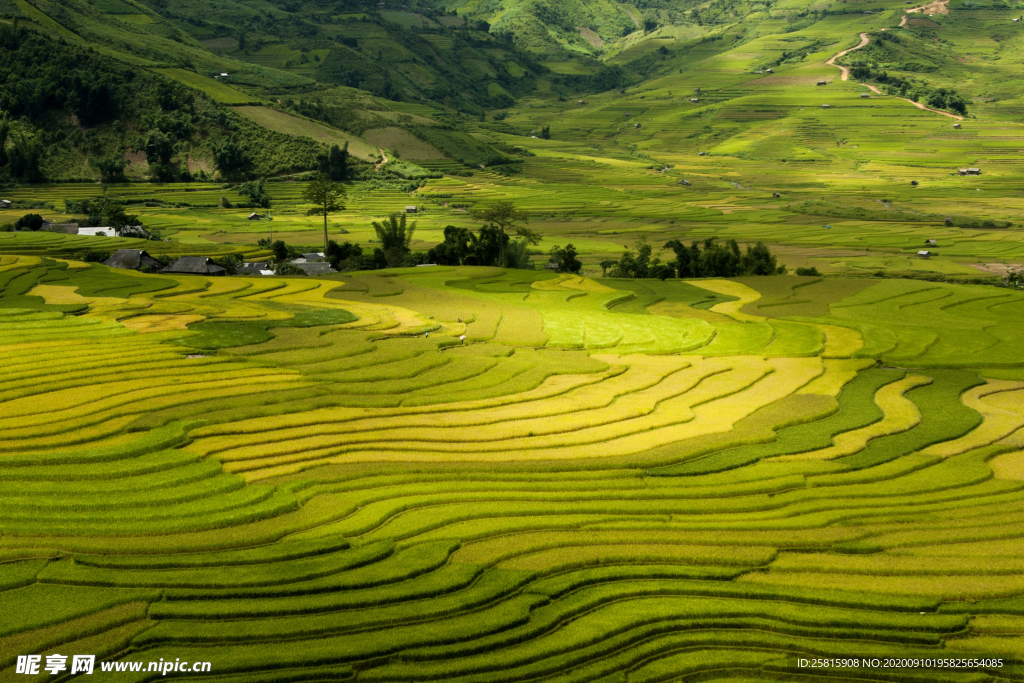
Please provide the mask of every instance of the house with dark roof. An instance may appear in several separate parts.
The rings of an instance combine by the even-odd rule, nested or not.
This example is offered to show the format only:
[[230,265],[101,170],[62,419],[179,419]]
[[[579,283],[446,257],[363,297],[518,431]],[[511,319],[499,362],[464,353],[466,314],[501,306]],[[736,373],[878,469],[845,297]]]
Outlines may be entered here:
[[116,232],[119,237],[130,237],[144,239],[148,239],[151,237],[151,233],[140,225],[128,226],[126,225]]
[[269,262],[244,262],[237,270],[237,275],[257,275],[274,274],[274,266]]
[[328,262],[296,263],[293,260],[292,265],[302,271],[309,276],[317,276],[335,273],[339,272],[330,266],[332,265]]
[[191,257],[182,257],[178,259],[168,267],[163,269],[163,273],[173,273],[218,276],[223,276],[227,272],[224,268],[214,264],[209,257],[189,256]]
[[79,227],[78,223],[58,223],[44,222],[40,229],[41,231],[74,235],[78,233]]
[[157,271],[163,268],[164,264],[151,256],[145,250],[127,249],[118,249],[115,253],[103,262],[102,264],[110,267],[135,270]]

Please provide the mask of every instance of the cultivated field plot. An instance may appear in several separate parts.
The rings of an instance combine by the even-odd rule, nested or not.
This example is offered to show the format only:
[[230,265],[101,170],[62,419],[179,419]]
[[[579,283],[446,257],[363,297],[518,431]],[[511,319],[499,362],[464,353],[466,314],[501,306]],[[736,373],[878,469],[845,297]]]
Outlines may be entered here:
[[[565,681],[762,680],[993,681],[1024,679],[1024,531],[1019,523],[1024,511],[1024,295],[1010,289],[901,280],[837,280],[789,276],[680,282],[598,280],[546,272],[434,267],[347,274],[336,280],[145,275],[38,256],[0,256],[0,343],[5,361],[0,386],[0,595],[3,680],[30,680],[12,672],[17,653],[96,652],[102,659],[211,661],[215,678],[252,681]],[[812,680],[796,670],[796,657],[1002,657],[1005,665],[964,671],[825,671]],[[160,674],[116,674],[117,680],[157,680]]]

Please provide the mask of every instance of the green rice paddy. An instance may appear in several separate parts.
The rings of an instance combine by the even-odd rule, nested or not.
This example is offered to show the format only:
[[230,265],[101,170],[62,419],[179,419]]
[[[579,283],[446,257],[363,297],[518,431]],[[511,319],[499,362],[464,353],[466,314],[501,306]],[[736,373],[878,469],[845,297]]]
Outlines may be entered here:
[[[139,274],[43,257],[3,256],[0,338],[6,357],[0,421],[0,602],[6,609],[4,667],[22,652],[89,649],[102,659],[211,661],[214,677],[244,680],[499,681],[671,680],[690,675],[723,680],[794,679],[797,657],[1005,657],[1004,667],[941,672],[942,680],[1014,680],[1019,670],[1019,596],[1024,594],[1018,521],[1024,494],[1018,427],[1024,423],[1024,355],[1015,350],[1021,293],[984,286],[885,280],[827,280],[782,276],[723,281],[630,282],[479,268],[415,268],[339,276],[338,280],[223,278]],[[828,447],[888,419],[900,423],[835,456]],[[861,340],[823,359],[823,344],[838,328]],[[920,672],[863,670],[860,680],[922,680]],[[921,379],[901,384],[909,366]]]

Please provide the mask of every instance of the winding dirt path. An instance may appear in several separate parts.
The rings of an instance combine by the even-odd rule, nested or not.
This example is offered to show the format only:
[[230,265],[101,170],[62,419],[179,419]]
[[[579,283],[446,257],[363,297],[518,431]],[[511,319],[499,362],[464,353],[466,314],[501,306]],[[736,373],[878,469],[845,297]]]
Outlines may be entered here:
[[918,102],[905,98],[900,98],[912,104],[918,108],[927,111],[943,115],[961,122],[963,120],[963,116],[958,115],[940,110],[930,108]]
[[384,148],[379,148],[381,155],[382,161],[376,164],[375,165],[375,170],[378,170],[385,164],[389,161],[383,149]]
[[[847,81],[849,76],[849,68],[835,63],[837,59],[853,51],[861,49],[870,43],[870,39],[867,33],[861,32],[860,36],[861,40],[859,44],[846,50],[840,51],[825,63],[840,69],[842,81]],[[918,12],[926,9],[933,10],[932,13],[948,13],[948,0],[936,0],[936,1],[923,6],[907,10],[907,12]],[[900,98],[910,103],[919,109],[943,115],[958,121],[963,121],[963,116],[927,107],[919,102],[906,98]],[[883,94],[877,86],[865,83],[860,83],[876,94]],[[906,21],[906,14],[900,24],[901,27]]]
[[870,43],[870,39],[867,33],[862,32],[860,35],[861,40],[859,44],[846,50],[841,51],[837,53],[826,62],[826,64],[839,68],[841,73],[841,81],[848,81],[849,72],[849,68],[844,66],[835,64],[835,62],[838,58],[842,57],[851,52],[862,48]]

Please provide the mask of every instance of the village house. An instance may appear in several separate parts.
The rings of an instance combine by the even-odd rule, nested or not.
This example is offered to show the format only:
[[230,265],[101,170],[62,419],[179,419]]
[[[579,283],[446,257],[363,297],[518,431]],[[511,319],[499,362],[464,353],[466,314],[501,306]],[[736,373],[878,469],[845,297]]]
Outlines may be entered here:
[[305,253],[298,257],[290,261],[291,264],[296,265],[323,262],[326,260],[324,252],[311,252],[309,253]]
[[267,261],[261,262],[244,262],[237,270],[237,275],[274,275],[274,270],[273,265]]
[[47,232],[76,235],[78,233],[79,226],[78,223],[56,223],[44,222],[40,230]]
[[980,168],[960,168],[959,171],[959,175],[963,176],[970,175],[980,175],[981,173]]
[[151,256],[145,250],[129,249],[118,249],[115,253],[103,262],[103,265],[115,268],[137,270],[155,271],[163,268],[164,264]]
[[933,254],[933,252],[926,250],[921,250],[917,252],[917,256],[920,258],[926,259],[930,258]]
[[418,213],[418,207],[416,206],[405,206],[404,209],[405,213]]
[[205,257],[192,256],[178,258],[175,262],[161,271],[165,273],[174,273],[200,275],[221,276],[225,275],[226,271],[224,268],[213,263],[211,258]]
[[118,231],[116,231],[119,236],[124,237],[128,237],[144,239],[148,239],[151,237],[151,233],[140,225],[133,226],[125,226]]
[[302,271],[308,276],[316,276],[337,273],[338,271],[333,268],[329,262],[312,262],[296,263],[297,260],[290,262],[292,265]]
[[3,199],[5,200],[0,200],[0,209],[7,209],[11,208],[12,204],[11,200],[9,200]]
[[115,236],[115,232],[114,228],[107,226],[109,227],[78,227],[75,234],[82,236]]

